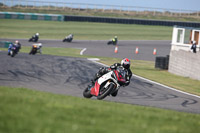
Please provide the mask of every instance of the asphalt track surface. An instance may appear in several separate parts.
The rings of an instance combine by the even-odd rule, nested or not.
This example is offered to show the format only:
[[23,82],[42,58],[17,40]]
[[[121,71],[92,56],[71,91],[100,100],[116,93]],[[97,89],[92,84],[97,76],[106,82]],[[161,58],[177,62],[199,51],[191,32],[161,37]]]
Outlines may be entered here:
[[[25,53],[20,53],[13,58],[7,55],[7,52],[0,51],[0,85],[2,86],[23,87],[28,88],[60,94],[82,97],[82,93],[83,91],[90,81],[90,80],[102,65],[93,62],[86,59],[80,58],[67,57],[46,55],[29,55]],[[106,97],[105,100],[110,101],[144,106],[148,106],[166,109],[192,113],[200,113],[200,98],[197,96],[190,95],[169,89],[160,85],[132,76],[131,82],[129,86],[120,88],[119,93],[117,97]],[[101,41],[85,41],[81,44],[80,40],[77,43],[85,48],[88,47],[88,53],[90,49],[89,44],[97,46],[94,42],[103,42]],[[46,39],[43,46],[47,45],[50,46],[55,47],[54,42],[59,42],[55,40],[51,40],[48,44]],[[76,44],[75,42],[70,44],[68,43],[62,43],[56,44],[57,47],[61,47]],[[87,42],[93,42],[88,44],[84,45]],[[128,43],[125,47],[129,47]],[[26,45],[23,42],[22,45]],[[31,45],[28,42],[27,45]],[[111,45],[106,47],[112,47]]]
[[[171,41],[166,40],[166,41],[119,41],[118,44],[118,51],[117,55],[114,51],[116,46],[112,45],[107,45],[107,41],[97,41],[93,40],[89,41],[85,40],[75,40],[71,42],[73,43],[66,43],[68,42],[63,43],[62,40],[40,40],[39,42],[43,44],[44,47],[57,47],[76,48],[86,48],[86,49],[83,54],[86,55],[91,55],[107,57],[121,58],[125,58],[126,57],[130,59],[137,60],[142,60],[155,61],[156,56],[164,56],[169,55],[170,50],[171,46]],[[19,40],[22,44],[22,46],[30,46],[34,43],[28,42],[27,39],[21,39]],[[14,42],[16,40],[14,39],[0,39],[0,41],[10,41]],[[135,54],[136,47],[138,47],[139,54]],[[157,55],[153,55],[154,48],[156,48],[156,51]]]

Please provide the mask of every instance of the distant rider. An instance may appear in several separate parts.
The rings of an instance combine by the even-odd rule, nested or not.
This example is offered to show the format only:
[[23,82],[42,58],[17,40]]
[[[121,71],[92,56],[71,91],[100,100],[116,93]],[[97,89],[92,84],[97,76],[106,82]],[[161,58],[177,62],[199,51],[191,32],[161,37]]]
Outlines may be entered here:
[[39,39],[39,33],[36,33],[34,37],[35,38],[35,42],[37,42]]
[[33,37],[29,39],[29,42],[37,42],[39,39],[39,33],[36,33],[36,34],[32,36]]
[[73,34],[71,34],[66,37],[66,38],[73,39]]
[[[130,82],[131,76],[132,78],[132,73],[130,69],[130,60],[128,58],[124,58],[121,62],[121,65],[120,63],[116,63],[112,65],[109,67],[104,67],[100,68],[100,69],[95,75],[94,79],[92,81],[93,85],[95,83],[97,79],[101,77],[103,75],[107,73],[111,70],[116,70],[117,68],[122,66],[126,72],[126,81],[123,85],[122,83],[121,86],[128,86]],[[117,90],[116,92],[112,94],[112,96],[116,96],[118,92]]]
[[10,50],[11,52],[12,47],[16,47],[16,55],[18,53],[21,48],[21,45],[17,39],[15,42],[16,43],[10,43],[8,49],[8,55],[10,55]]
[[17,40],[16,40],[14,45],[16,46],[17,52],[18,53],[21,48],[21,43]]
[[37,52],[39,49],[39,53],[42,54],[42,43],[37,43],[32,45],[36,45],[37,47]]
[[73,34],[71,34],[67,36],[63,39],[63,42],[68,41],[66,42],[71,42],[73,39]]
[[112,40],[113,41],[113,45],[117,45],[118,39],[116,35]]

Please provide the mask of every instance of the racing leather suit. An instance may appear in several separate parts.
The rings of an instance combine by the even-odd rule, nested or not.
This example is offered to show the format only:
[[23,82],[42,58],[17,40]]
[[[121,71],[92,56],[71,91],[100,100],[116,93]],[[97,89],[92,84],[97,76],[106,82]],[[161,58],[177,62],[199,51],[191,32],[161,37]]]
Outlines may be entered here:
[[[107,73],[111,70],[113,70],[117,69],[117,67],[123,66],[119,63],[116,63],[114,64],[109,67],[104,67],[100,68],[100,69],[95,75],[94,79],[91,81],[95,82],[98,78]],[[126,79],[126,83],[122,85],[124,86],[128,86],[130,82],[131,76],[132,78],[132,73],[130,69],[125,69],[127,72]]]

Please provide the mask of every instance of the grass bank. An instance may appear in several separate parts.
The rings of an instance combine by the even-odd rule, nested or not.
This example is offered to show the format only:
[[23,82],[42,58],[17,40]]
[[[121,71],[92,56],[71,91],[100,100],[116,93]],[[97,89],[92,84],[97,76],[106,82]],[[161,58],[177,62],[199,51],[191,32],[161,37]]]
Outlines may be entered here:
[[0,87],[0,132],[5,133],[66,133],[103,133],[101,132],[108,133],[114,132],[117,133],[134,133],[132,132],[142,133],[191,133],[200,131],[200,115],[166,110],[147,107],[138,106],[116,103],[103,101],[91,100],[69,96],[59,95],[20,88]]
[[49,21],[29,20],[25,20],[5,19],[1,19],[0,22],[0,38],[29,38],[34,34],[38,32],[40,33],[40,39],[62,39],[71,33],[75,34],[74,35],[74,39],[79,40],[107,40],[114,37],[114,36],[118,36],[119,41],[120,40],[171,40],[172,28],[173,27],[155,26],[136,25],[132,24],[129,25],[125,24],[114,24],[100,23],[78,22],[61,22]]

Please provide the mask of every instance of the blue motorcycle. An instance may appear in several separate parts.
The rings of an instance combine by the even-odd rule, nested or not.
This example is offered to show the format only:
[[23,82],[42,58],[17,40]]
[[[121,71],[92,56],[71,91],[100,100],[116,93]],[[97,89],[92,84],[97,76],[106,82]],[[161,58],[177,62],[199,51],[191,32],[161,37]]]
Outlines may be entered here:
[[9,56],[14,57],[18,52],[18,47],[16,45],[12,44],[11,43],[8,49],[8,55],[11,55]]

